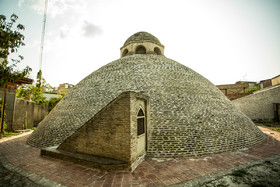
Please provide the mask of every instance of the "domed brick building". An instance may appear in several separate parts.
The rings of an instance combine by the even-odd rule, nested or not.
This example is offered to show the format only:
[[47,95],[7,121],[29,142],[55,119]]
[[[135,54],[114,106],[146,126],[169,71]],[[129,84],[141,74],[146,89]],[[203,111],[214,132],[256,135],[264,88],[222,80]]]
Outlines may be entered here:
[[164,56],[164,47],[156,37],[146,32],[138,32],[127,39],[121,50],[121,58],[110,63],[93,72],[77,84],[70,93],[65,96],[43,121],[39,125],[37,129],[29,136],[27,143],[33,146],[43,148],[55,146],[52,150],[67,153],[112,159],[125,165],[124,169],[133,170],[146,156],[150,157],[167,158],[204,155],[237,150],[255,145],[265,140],[265,136],[248,117],[234,107],[230,101],[208,80],[191,69],[179,63]]

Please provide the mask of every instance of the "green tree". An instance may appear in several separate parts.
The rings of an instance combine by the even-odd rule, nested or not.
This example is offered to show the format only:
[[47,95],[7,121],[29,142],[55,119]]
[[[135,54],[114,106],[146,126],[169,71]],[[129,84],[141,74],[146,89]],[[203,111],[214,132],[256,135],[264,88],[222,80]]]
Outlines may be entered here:
[[14,14],[12,14],[10,18],[10,21],[6,22],[6,18],[4,15],[0,15],[0,36],[1,34],[0,41],[0,86],[3,87],[7,86],[7,82],[13,83],[20,80],[24,78],[28,75],[31,70],[31,68],[27,66],[22,70],[21,71],[16,69],[16,65],[22,60],[23,60],[23,56],[19,55],[16,59],[12,58],[8,62],[8,56],[12,53],[17,53],[20,47],[25,45],[23,41],[24,41],[25,36],[21,33],[25,28],[23,25],[19,24],[15,25],[18,18],[18,16]]
[[26,28],[21,24],[15,24],[19,16],[12,14],[9,22],[4,15],[0,15],[0,87],[2,87],[4,91],[3,98],[3,102],[1,108],[1,130],[0,139],[4,131],[4,115],[6,99],[6,90],[8,83],[15,83],[20,80],[24,79],[29,73],[31,70],[31,68],[27,66],[21,71],[16,69],[16,65],[22,60],[23,60],[23,56],[19,55],[17,59],[11,58],[9,63],[8,56],[12,53],[17,53],[20,47],[25,45],[23,41],[24,41],[24,36],[21,32]]

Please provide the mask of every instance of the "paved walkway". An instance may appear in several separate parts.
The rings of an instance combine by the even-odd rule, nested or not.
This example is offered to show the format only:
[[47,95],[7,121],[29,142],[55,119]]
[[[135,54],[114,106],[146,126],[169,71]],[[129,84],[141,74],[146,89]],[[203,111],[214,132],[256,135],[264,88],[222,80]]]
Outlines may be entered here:
[[276,155],[280,154],[280,133],[274,132],[260,126],[262,131],[269,135],[266,142],[247,149],[238,151],[205,156],[170,159],[155,159],[147,158],[143,163],[138,166],[134,172],[104,172],[87,168],[58,160],[40,156],[40,149],[29,146],[25,143],[27,138],[30,133],[25,133],[21,135],[0,140],[0,152],[2,156],[2,161],[5,160],[15,169],[23,173],[25,172],[28,177],[35,181],[43,181],[45,186],[60,186],[59,184],[67,186],[100,186],[104,187],[125,186],[166,186],[197,178],[215,172],[231,168]]

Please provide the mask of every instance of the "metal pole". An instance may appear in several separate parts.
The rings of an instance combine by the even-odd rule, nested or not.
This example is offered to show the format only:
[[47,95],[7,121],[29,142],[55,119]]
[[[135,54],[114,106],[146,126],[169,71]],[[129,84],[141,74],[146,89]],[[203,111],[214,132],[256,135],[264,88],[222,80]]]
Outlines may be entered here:
[[41,38],[40,56],[39,63],[39,73],[40,71],[39,78],[39,89],[41,86],[42,74],[42,70],[40,69],[42,69],[43,53],[44,42],[45,34],[46,23],[47,13],[48,0],[45,0],[44,14],[43,19],[42,33]]
[[46,20],[47,12],[48,0],[45,0],[44,14],[43,19],[42,33],[41,38],[41,42],[40,53],[39,70],[43,69],[42,68],[43,55],[44,39],[45,34]]

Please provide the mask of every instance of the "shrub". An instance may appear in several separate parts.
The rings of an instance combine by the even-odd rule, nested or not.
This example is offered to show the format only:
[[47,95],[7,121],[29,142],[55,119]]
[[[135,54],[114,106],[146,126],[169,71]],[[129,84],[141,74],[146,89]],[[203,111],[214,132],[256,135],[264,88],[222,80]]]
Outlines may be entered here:
[[246,88],[245,91],[240,92],[242,93],[252,93],[258,90],[260,90],[260,88],[256,86],[252,88]]
[[248,172],[244,169],[238,169],[240,170],[235,170],[232,174],[233,176],[242,177],[248,174]]

